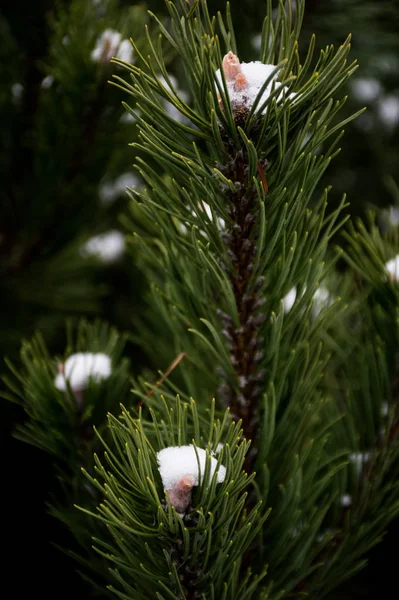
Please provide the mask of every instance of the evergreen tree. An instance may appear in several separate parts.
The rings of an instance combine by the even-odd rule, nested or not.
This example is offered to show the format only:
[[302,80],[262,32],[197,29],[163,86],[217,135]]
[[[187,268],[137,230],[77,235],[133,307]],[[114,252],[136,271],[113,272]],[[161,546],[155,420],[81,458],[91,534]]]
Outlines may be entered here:
[[[341,89],[357,67],[349,60],[350,38],[336,50],[330,45],[314,60],[314,39],[303,55],[297,50],[305,3],[278,2],[276,13],[268,0],[258,61],[241,63],[229,9],[211,18],[205,0],[167,2],[168,20],[153,17],[161,36],[148,33],[146,50],[133,36],[134,61],[115,58],[114,84],[128,95],[127,109],[137,125],[136,170],[145,183],[143,189],[131,189],[130,215],[123,221],[132,231],[137,266],[149,283],[142,318],[136,324],[134,340],[143,349],[153,368],[135,377],[130,391],[129,365],[123,355],[123,337],[104,324],[80,322],[76,335],[70,330],[64,354],[53,360],[40,334],[22,345],[21,364],[10,362],[6,396],[22,404],[28,416],[17,437],[48,452],[54,459],[61,485],[50,510],[73,534],[77,543],[72,553],[81,563],[82,574],[102,597],[180,599],[321,598],[364,566],[367,554],[399,511],[397,377],[399,245],[395,229],[382,235],[371,216],[367,223],[347,224],[345,196],[338,207],[328,210],[328,190],[318,185],[338,151],[344,125],[358,115],[339,117],[346,100]],[[171,56],[180,63],[189,98],[181,93],[166,67]],[[342,250],[335,247],[337,230],[347,239]],[[346,261],[346,269],[335,268],[339,257]]]

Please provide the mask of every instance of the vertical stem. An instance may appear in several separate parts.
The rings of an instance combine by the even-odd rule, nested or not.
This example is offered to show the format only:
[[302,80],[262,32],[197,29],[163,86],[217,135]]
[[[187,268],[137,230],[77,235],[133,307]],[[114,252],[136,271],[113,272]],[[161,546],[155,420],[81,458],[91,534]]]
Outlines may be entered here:
[[264,278],[253,279],[253,262],[257,249],[256,230],[256,219],[257,193],[254,187],[248,186],[248,171],[247,156],[241,149],[222,170],[228,179],[234,183],[237,191],[233,193],[229,191],[230,213],[233,223],[224,235],[224,240],[231,263],[226,269],[229,274],[236,303],[239,322],[238,327],[227,316],[223,314],[224,328],[223,332],[228,341],[231,363],[236,374],[236,385],[229,384],[223,388],[225,402],[230,404],[233,413],[242,420],[244,434],[249,440],[254,438],[263,374],[261,367],[263,338],[258,330],[264,321],[264,317],[260,311],[263,301],[259,292]]

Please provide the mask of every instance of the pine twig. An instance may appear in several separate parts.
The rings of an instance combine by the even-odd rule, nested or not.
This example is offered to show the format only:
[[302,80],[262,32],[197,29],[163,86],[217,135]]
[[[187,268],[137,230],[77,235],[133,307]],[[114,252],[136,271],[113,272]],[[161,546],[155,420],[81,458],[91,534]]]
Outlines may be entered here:
[[[169,376],[173,371],[179,364],[183,358],[187,356],[187,352],[183,352],[179,354],[169,366],[165,373],[162,376],[146,394],[147,398],[151,397],[155,390],[159,388],[159,387]],[[136,411],[145,403],[143,398],[139,400],[136,406]]]

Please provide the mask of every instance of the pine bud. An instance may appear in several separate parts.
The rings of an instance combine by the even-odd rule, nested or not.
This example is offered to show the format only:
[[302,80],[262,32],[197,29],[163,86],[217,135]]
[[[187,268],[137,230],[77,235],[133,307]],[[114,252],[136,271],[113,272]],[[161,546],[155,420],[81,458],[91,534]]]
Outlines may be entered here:
[[184,474],[180,479],[175,485],[166,491],[168,495],[171,504],[176,510],[180,514],[184,514],[186,511],[191,501],[191,492],[194,485],[194,479],[193,475],[189,474]]
[[222,62],[222,66],[225,76],[226,82],[232,82],[236,81],[237,76],[241,73],[241,67],[240,62],[237,56],[231,51],[225,55]]

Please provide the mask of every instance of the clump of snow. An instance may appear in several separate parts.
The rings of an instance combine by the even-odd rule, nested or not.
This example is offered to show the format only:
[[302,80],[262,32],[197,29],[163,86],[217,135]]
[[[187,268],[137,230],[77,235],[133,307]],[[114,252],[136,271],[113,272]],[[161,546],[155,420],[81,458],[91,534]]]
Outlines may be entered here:
[[354,453],[350,453],[349,456],[349,460],[352,465],[353,465],[357,476],[360,476],[361,473],[364,465],[366,463],[370,460],[371,456],[371,452],[358,452]]
[[86,389],[91,381],[99,382],[107,379],[111,374],[111,358],[107,355],[103,353],[77,353],[70,356],[63,365],[60,365],[59,370],[54,383],[56,388],[63,392],[67,390],[67,380],[70,386],[73,391],[80,391]]
[[283,299],[284,305],[284,309],[285,313],[288,313],[292,308],[295,302],[297,294],[297,290],[294,286],[286,295]]
[[[226,225],[225,220],[221,217],[217,216],[213,217],[211,208],[207,202],[201,201],[197,210],[197,212],[193,209],[190,213],[196,218],[198,213],[203,212],[205,213],[209,220],[215,223],[218,230],[222,232],[226,229]],[[189,229],[187,225],[179,221],[178,226],[183,235],[187,235]],[[205,236],[207,237],[206,232],[202,229],[198,230]],[[191,225],[190,228],[191,231]]]
[[125,239],[123,234],[117,230],[113,230],[90,238],[84,245],[81,250],[81,254],[84,256],[92,256],[97,258],[106,264],[110,264],[119,260],[123,255],[125,248]]
[[345,494],[341,497],[340,502],[342,507],[346,508],[352,505],[352,499],[351,495],[347,494]]
[[122,174],[116,179],[113,182],[109,181],[101,185],[99,192],[101,202],[106,205],[110,204],[118,197],[122,195],[126,192],[126,188],[134,188],[140,186],[141,182],[139,178],[132,173],[127,172]]
[[15,82],[11,87],[11,91],[14,101],[18,102],[22,97],[24,89],[24,88],[22,84],[18,82]]
[[379,101],[377,109],[378,109],[378,115],[381,121],[386,128],[390,130],[394,129],[399,123],[399,96],[394,94],[386,96]]
[[322,309],[332,304],[334,300],[331,295],[328,289],[324,286],[319,286],[316,290],[313,296],[312,313],[313,318],[316,318],[318,316]]
[[399,225],[399,208],[395,206],[390,206],[389,208],[384,211],[383,210],[383,214],[390,227],[395,227]]
[[49,89],[52,85],[54,81],[54,77],[51,75],[46,75],[48,76],[44,77],[41,84],[42,88],[47,89]]
[[257,33],[259,34],[254,35],[251,41],[251,44],[254,49],[254,50],[259,51],[261,50],[262,41],[262,37],[261,33]]
[[[240,63],[237,57],[231,51],[223,58],[223,67],[230,100],[233,108],[243,107],[250,109],[254,102],[263,85],[276,69],[276,65],[265,64],[259,61],[254,61],[247,63]],[[258,105],[260,107],[270,96],[274,85],[276,89],[281,87],[281,91],[275,96],[277,101],[283,100],[283,92],[288,89],[277,81],[278,73],[275,74],[263,92]],[[216,73],[216,77],[222,87],[222,79],[220,69]],[[295,98],[296,93],[289,93],[288,98]],[[263,108],[261,114],[265,114],[267,108]]]
[[397,255],[397,256],[390,260],[385,264],[385,268],[389,275],[392,280],[398,282],[399,280],[399,255]]
[[218,443],[216,448],[214,452],[214,454],[219,454],[222,450],[224,446],[224,444],[222,443]]
[[121,124],[122,123],[131,124],[137,122],[137,117],[133,115],[129,112],[126,110],[122,115],[120,119]]
[[[180,516],[184,516],[191,502],[191,494],[193,486],[198,486],[201,482],[201,478],[204,474],[207,460],[211,460],[210,471],[211,479],[214,475],[217,467],[217,460],[212,456],[208,455],[204,449],[199,448],[195,449],[194,445],[190,445],[166,447],[157,453],[157,458],[163,485],[171,504]],[[218,483],[222,483],[226,475],[226,469],[223,465],[219,465],[216,475]]]
[[367,78],[358,78],[354,80],[351,84],[352,92],[354,96],[358,101],[363,102],[372,102],[376,100],[381,95],[383,91],[383,87],[378,79],[371,77]]
[[112,57],[116,57],[123,61],[131,63],[133,58],[133,50],[129,40],[123,39],[120,33],[112,29],[106,29],[99,37],[91,54],[92,60],[96,62],[109,63]]
[[387,401],[383,401],[381,404],[380,413],[382,417],[387,417],[389,414],[389,404]]
[[[183,476],[192,475],[193,479],[193,485],[196,486],[200,484],[201,477],[205,471],[205,467],[207,456],[205,449],[197,448],[198,458],[198,462],[194,446],[195,445],[173,446],[165,448],[157,453],[157,458],[161,477],[165,490],[175,486]],[[224,481],[226,473],[226,468],[220,464],[217,474],[217,482],[220,483]],[[218,463],[214,457],[210,457],[211,463],[210,476],[213,477]],[[199,461],[200,473],[198,468]]]
[[[209,204],[204,201],[202,201],[202,206],[206,214],[211,222],[213,219],[213,217],[211,209],[209,205]],[[225,229],[225,220],[221,217],[216,217],[216,222],[217,228],[221,231]]]
[[[325,286],[319,286],[315,291],[312,300],[312,318],[315,319],[319,314],[322,309],[332,304],[334,300],[329,291]],[[283,298],[284,306],[284,310],[287,314],[292,308],[296,300],[297,296],[297,288],[293,287]],[[306,288],[305,286],[303,293],[305,292]]]

